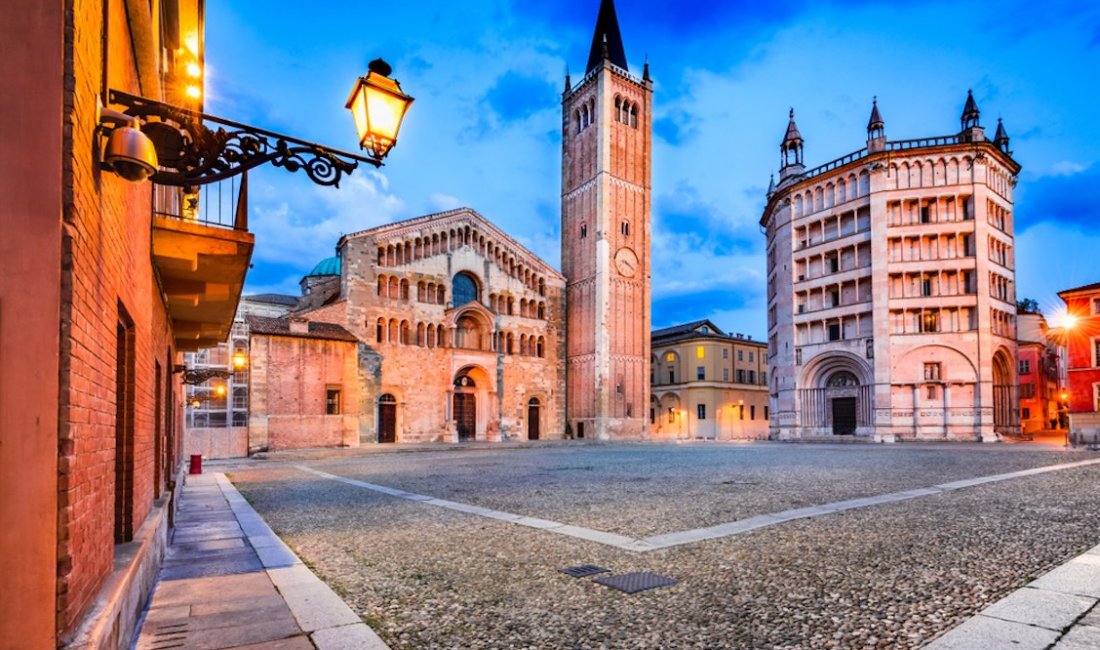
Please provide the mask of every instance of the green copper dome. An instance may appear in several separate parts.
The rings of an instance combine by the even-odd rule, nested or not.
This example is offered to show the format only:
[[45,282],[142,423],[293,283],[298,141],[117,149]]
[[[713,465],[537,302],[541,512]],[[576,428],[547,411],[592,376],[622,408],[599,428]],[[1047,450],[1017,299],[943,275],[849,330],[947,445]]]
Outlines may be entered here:
[[307,276],[319,276],[340,275],[341,271],[340,257],[330,257],[319,262]]

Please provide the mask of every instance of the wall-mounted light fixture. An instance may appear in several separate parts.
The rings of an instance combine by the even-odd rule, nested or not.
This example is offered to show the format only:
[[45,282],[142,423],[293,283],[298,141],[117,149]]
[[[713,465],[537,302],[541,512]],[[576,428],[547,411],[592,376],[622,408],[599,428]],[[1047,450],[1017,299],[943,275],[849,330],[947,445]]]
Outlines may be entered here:
[[[227,179],[268,162],[292,172],[302,170],[318,185],[337,186],[344,175],[352,173],[361,161],[378,168],[395,143],[405,113],[414,99],[403,93],[397,81],[389,78],[391,67],[378,58],[370,64],[368,75],[358,80],[347,106],[353,113],[361,146],[369,155],[362,156],[196,111],[113,90],[109,91],[108,104],[123,107],[122,111],[102,109],[98,127],[105,140],[102,167],[132,181],[151,180],[160,185],[191,188]],[[193,98],[201,97],[201,86],[188,86],[188,95]],[[202,73],[196,62],[194,72]]]

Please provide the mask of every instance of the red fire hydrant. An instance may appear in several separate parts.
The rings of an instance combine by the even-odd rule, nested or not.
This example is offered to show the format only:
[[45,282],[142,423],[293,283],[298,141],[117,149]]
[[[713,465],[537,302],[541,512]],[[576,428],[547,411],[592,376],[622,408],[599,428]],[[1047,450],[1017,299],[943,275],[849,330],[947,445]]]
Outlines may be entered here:
[[202,474],[202,458],[201,454],[192,454],[190,457],[190,463],[189,474],[195,475]]

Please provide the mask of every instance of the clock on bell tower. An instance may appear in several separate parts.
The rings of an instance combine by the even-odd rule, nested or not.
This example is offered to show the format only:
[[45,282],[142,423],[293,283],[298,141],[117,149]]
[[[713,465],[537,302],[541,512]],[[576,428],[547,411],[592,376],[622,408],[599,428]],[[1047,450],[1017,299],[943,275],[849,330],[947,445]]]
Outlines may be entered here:
[[602,0],[584,77],[574,86],[567,75],[563,101],[562,219],[562,263],[567,282],[567,329],[566,333],[567,419],[575,435],[602,439],[646,437],[650,395],[650,271],[651,115],[653,86],[646,63],[640,80],[629,73],[613,0]]

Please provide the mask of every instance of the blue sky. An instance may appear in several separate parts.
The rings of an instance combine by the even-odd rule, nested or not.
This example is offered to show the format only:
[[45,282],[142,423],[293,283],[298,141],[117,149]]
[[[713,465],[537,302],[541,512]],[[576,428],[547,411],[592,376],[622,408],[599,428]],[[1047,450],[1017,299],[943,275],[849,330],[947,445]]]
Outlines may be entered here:
[[[968,87],[973,89],[989,134],[1002,116],[1018,161],[1023,165],[1016,197],[1018,296],[1036,298],[1046,311],[1057,307],[1059,289],[1100,280],[1100,147],[1100,87],[1100,4],[1087,2],[743,2],[688,3],[618,0],[617,9],[630,68],[639,73],[647,56],[655,83],[653,206],[653,327],[708,317],[724,328],[765,338],[764,242],[757,225],[790,106],[795,108],[809,167],[862,148],[872,96],[878,96],[889,139],[954,134]],[[369,3],[237,0],[207,3],[207,112],[350,150],[355,148],[354,128],[344,103],[354,80],[377,55],[392,63],[394,76],[416,100],[384,168],[358,171],[337,189],[315,187],[302,175],[269,168],[250,176],[251,226],[258,239],[246,292],[297,292],[297,281],[319,260],[332,254],[340,234],[461,205],[475,209],[560,269],[560,98],[566,66],[579,78],[586,62],[599,0]]]

